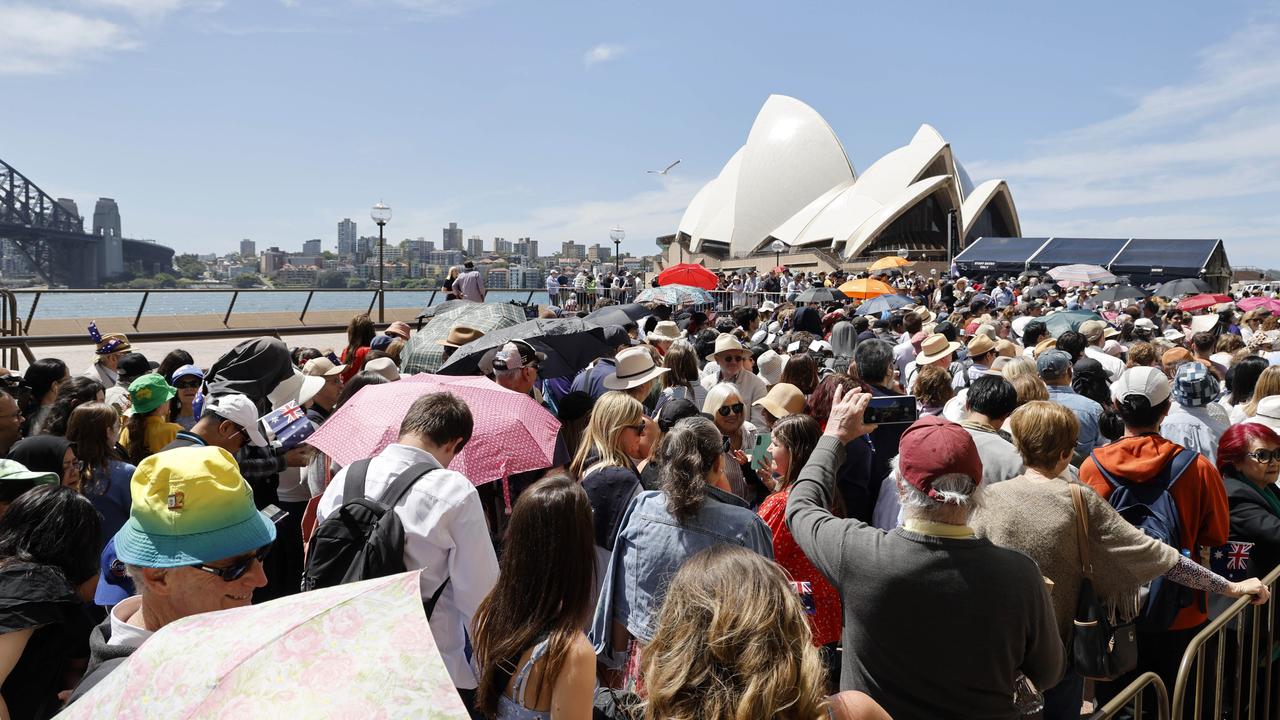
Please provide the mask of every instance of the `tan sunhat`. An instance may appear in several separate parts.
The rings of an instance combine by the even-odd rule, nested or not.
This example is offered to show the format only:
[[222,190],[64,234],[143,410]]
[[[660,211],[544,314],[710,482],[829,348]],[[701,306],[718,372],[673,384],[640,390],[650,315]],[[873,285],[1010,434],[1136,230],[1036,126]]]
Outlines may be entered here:
[[970,357],[976,357],[987,353],[996,348],[996,343],[988,336],[984,334],[977,334],[967,344],[966,349]]
[[660,321],[655,325],[653,329],[646,334],[647,339],[651,341],[673,341],[681,338],[685,336],[684,332],[680,331],[676,323],[672,321]]
[[714,359],[724,353],[736,351],[745,352],[745,349],[737,338],[733,335],[729,333],[723,333],[716,338],[714,349],[712,356]]
[[1009,358],[1016,357],[1019,351],[1019,346],[1015,343],[1007,339],[1000,339],[996,344],[997,353],[1001,357],[1005,357]]
[[346,369],[346,365],[339,365],[335,366],[332,361],[325,357],[318,357],[310,360],[305,363],[302,369],[303,375],[316,376],[326,376],[339,375]]
[[805,396],[799,388],[789,383],[778,383],[771,388],[765,396],[757,400],[752,404],[762,407],[767,410],[776,418],[780,418],[798,414],[804,411],[805,403]]
[[1033,354],[1037,358],[1044,352],[1051,349],[1056,349],[1056,339],[1051,337],[1040,341],[1035,347]]
[[926,306],[918,306],[913,312],[920,317],[923,323],[931,323],[936,321],[936,313],[931,312]]
[[484,333],[477,329],[463,325],[456,325],[450,329],[447,337],[436,342],[442,346],[454,347],[456,348],[483,337]]
[[668,372],[668,368],[657,367],[649,350],[643,347],[636,347],[625,350],[617,355],[615,372],[605,377],[602,383],[605,387],[611,390],[626,390],[641,386],[650,380]]
[[925,338],[921,345],[921,351],[917,358],[917,366],[929,365],[955,352],[964,346],[954,341],[948,341],[945,336],[939,333],[934,333]]

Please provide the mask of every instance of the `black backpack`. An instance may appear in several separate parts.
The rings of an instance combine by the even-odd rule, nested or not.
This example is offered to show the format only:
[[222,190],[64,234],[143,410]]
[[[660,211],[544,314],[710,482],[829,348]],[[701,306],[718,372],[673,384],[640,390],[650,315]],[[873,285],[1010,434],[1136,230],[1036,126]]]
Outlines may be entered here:
[[[407,570],[404,561],[404,527],[393,509],[415,482],[428,474],[435,467],[426,463],[415,464],[402,473],[376,501],[365,497],[366,476],[370,460],[366,459],[355,462],[348,467],[344,482],[342,506],[317,526],[309,542],[301,589],[305,591],[401,573]],[[449,580],[447,578],[426,604],[428,618]]]

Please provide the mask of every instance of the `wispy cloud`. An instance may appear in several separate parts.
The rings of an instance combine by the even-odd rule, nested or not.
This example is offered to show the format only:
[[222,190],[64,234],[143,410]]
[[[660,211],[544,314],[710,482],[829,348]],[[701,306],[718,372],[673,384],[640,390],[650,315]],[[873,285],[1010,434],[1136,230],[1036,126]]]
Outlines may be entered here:
[[159,20],[179,10],[188,9],[206,12],[216,12],[226,6],[226,0],[77,0],[77,5],[91,9],[126,13],[140,20],[151,21]]
[[[461,15],[478,7],[489,4],[490,0],[391,0],[392,4],[431,17],[444,17]],[[288,2],[292,0],[284,0]]]
[[72,12],[24,4],[2,4],[0,10],[0,74],[17,75],[48,74],[60,72],[112,51],[132,49],[138,45],[125,28],[113,22]]
[[585,67],[589,68],[602,63],[608,62],[615,59],[622,54],[625,50],[623,46],[614,44],[602,43],[593,47],[584,53],[583,60]]
[[[1112,117],[1033,143],[1027,156],[1006,161],[975,163],[970,168],[976,175],[1006,177],[1013,188],[1026,235],[1080,233],[1129,236],[1205,236],[1226,238],[1230,255],[1236,246],[1249,254],[1249,262],[1264,262],[1257,244],[1231,241],[1258,237],[1264,227],[1275,236],[1274,204],[1264,201],[1280,192],[1280,73],[1280,24],[1272,18],[1257,22],[1201,52],[1196,70],[1185,79],[1138,95],[1128,109]],[[1249,219],[1271,214],[1266,224]]]

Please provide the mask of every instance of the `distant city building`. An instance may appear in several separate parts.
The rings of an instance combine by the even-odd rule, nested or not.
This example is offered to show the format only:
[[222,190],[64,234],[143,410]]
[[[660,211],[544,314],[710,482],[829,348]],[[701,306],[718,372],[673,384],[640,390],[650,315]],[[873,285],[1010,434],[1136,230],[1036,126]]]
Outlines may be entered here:
[[322,243],[321,239],[312,239],[304,242],[302,252],[305,255],[317,256],[321,254],[321,247]]
[[287,254],[283,252],[277,247],[271,247],[261,254],[259,265],[259,271],[261,274],[269,277],[275,275],[286,263]]
[[532,241],[529,237],[519,238],[513,245],[512,254],[521,256],[531,263],[537,261],[539,257],[537,241]]
[[100,274],[104,277],[111,277],[121,274],[124,270],[121,220],[118,206],[112,198],[98,198],[95,207],[93,221],[93,234],[104,239],[98,244],[97,257]]
[[428,263],[431,265],[444,266],[446,271],[448,266],[462,265],[464,261],[463,253],[459,250],[448,250],[444,251],[434,251],[429,253]]
[[609,260],[612,254],[612,249],[596,244],[587,249],[587,259],[596,262],[600,262]]
[[338,223],[338,253],[341,258],[347,258],[354,254],[358,237],[357,232],[357,224],[349,218],[345,218]]
[[281,286],[314,287],[320,269],[314,266],[297,266],[290,264],[284,264],[276,273],[273,279],[274,285]]
[[255,241],[248,239],[242,239],[240,242],[240,255],[242,259],[247,260],[257,257],[256,245]]
[[494,254],[501,256],[508,256],[512,254],[513,250],[513,243],[500,237],[494,237]]
[[429,241],[420,237],[415,240],[408,240],[404,241],[403,246],[406,259],[412,263],[417,263],[424,262],[429,254],[435,250],[434,241]]
[[474,258],[480,257],[484,254],[482,237],[473,235],[473,236],[467,239],[466,248],[466,254]]
[[509,273],[508,268],[490,268],[485,276],[485,282],[486,288],[490,290],[499,289],[507,289],[512,287],[509,283]]
[[370,255],[370,252],[376,253],[378,241],[378,236],[362,236],[357,239],[351,257],[353,264],[358,265],[364,263]]
[[586,247],[582,244],[567,241],[562,243],[561,252],[561,256],[568,259],[579,260],[586,259]]
[[442,249],[446,251],[455,250],[460,251],[464,250],[463,229],[458,227],[456,223],[451,222],[447,227],[443,229],[443,238]]

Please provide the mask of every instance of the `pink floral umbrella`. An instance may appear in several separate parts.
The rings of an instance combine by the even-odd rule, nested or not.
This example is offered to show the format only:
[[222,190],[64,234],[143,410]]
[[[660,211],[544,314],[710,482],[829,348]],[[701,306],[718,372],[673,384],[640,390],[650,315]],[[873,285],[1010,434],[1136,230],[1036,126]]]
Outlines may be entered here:
[[1274,314],[1280,314],[1280,300],[1266,297],[1247,297],[1240,300],[1236,303],[1238,309],[1245,311],[1249,311],[1261,307],[1270,311]]
[[401,422],[414,402],[421,396],[435,392],[450,392],[466,402],[471,411],[474,423],[472,437],[450,464],[450,469],[460,472],[477,485],[505,478],[517,473],[552,467],[560,422],[529,396],[511,391],[484,377],[419,374],[397,382],[366,386],[333,414],[307,441],[344,467],[359,459],[371,457],[396,440]]

